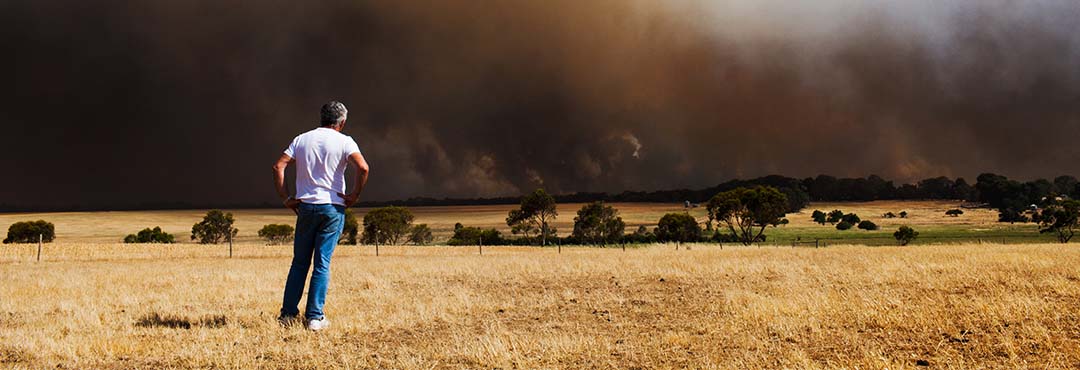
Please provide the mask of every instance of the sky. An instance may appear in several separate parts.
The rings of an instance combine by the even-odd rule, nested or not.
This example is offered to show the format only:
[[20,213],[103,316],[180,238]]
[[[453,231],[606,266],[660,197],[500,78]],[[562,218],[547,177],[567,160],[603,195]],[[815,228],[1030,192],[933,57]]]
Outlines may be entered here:
[[1080,173],[1080,37],[1076,31],[1080,4],[1069,0],[887,1],[554,0],[534,1],[134,1],[11,0],[0,3],[0,67],[9,75],[0,96],[0,127],[5,155],[1,156],[0,204],[37,207],[124,207],[158,203],[247,204],[276,201],[270,166],[294,136],[317,126],[319,106],[330,100],[342,100],[351,110],[345,132],[358,142],[372,169],[363,201],[419,197],[484,197],[516,195],[542,186],[552,192],[648,190],[709,187],[725,180],[774,174],[801,177],[823,174],[858,177],[876,174],[902,183],[935,176],[968,177],[990,171],[1021,179]]

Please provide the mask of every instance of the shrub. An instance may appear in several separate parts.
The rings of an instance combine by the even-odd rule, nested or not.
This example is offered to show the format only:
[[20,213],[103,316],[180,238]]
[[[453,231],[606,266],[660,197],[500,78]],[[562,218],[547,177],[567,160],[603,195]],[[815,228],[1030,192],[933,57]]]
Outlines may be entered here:
[[611,243],[615,242],[621,239],[625,228],[625,224],[615,208],[598,201],[584,206],[578,211],[577,215],[574,219],[574,229],[571,235],[581,242],[594,244]]
[[962,210],[958,209],[952,209],[945,212],[946,215],[954,217],[957,217],[965,213]]
[[860,229],[870,231],[875,231],[879,229],[878,225],[877,225],[871,221],[867,220],[865,220],[858,223],[857,228]]
[[202,221],[193,225],[191,239],[196,240],[202,244],[216,244],[224,241],[227,237],[231,238],[236,236],[238,229],[232,227],[234,220],[232,213],[224,213],[218,210],[210,210],[206,215]]
[[427,245],[432,243],[434,239],[433,235],[431,230],[427,224],[420,224],[413,226],[410,234],[409,241],[410,242],[415,245]]
[[695,218],[685,213],[668,213],[659,220],[656,232],[655,232],[657,240],[661,242],[692,242],[696,241],[700,238],[701,230]]
[[851,223],[846,221],[842,221],[836,224],[836,229],[838,230],[845,231],[851,229],[854,225]]
[[827,214],[827,222],[833,224],[835,224],[841,221],[845,214],[840,210],[833,210]]
[[351,209],[346,208],[345,213],[345,219],[343,229],[338,244],[357,245],[357,237],[359,233],[359,223]]
[[130,234],[125,237],[123,241],[125,243],[157,243],[170,244],[175,242],[173,235],[162,231],[160,227],[154,227],[153,229],[147,228],[140,231],[136,234]]
[[624,236],[623,241],[630,243],[652,243],[656,241],[655,234],[649,231],[647,227],[641,224],[634,233]]
[[1040,233],[1056,233],[1058,240],[1062,243],[1068,243],[1073,237],[1077,229],[1080,229],[1080,201],[1074,200],[1053,201],[1053,202],[1034,214],[1034,221],[1038,222],[1040,227]]
[[819,210],[815,210],[812,214],[812,220],[816,223],[823,225],[828,222],[827,221],[827,215],[823,212]]
[[902,218],[906,218],[909,214],[909,213],[905,211],[901,211],[899,214],[899,217]]
[[16,222],[10,226],[6,238],[1,242],[5,244],[14,243],[37,243],[40,236],[40,241],[47,243],[53,242],[55,235],[55,228],[53,224],[42,220],[32,221]]
[[414,216],[407,208],[394,206],[372,209],[363,217],[363,242],[369,244],[398,244],[406,234],[410,231]]
[[482,243],[488,245],[506,244],[500,232],[494,229],[483,229],[476,227],[463,227],[456,227],[453,236],[447,242],[448,245],[456,246],[469,245],[477,245]]
[[884,214],[883,217],[888,219],[895,218],[898,216],[894,213],[892,212],[888,212]]
[[268,241],[268,243],[274,245],[287,243],[293,240],[294,236],[294,229],[292,226],[284,224],[268,224],[258,231],[258,236]]
[[850,214],[846,214],[842,217],[841,221],[849,223],[853,225],[854,225],[858,224],[862,220],[860,218],[857,214],[851,213]]
[[906,226],[901,226],[893,235],[896,240],[899,241],[901,246],[905,246],[918,237],[919,233],[910,227]]

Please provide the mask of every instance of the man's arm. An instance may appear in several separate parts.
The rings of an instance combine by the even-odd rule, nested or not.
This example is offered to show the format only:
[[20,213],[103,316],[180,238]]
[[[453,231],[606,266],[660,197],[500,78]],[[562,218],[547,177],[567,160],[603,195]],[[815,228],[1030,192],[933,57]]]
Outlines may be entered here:
[[293,162],[293,158],[286,154],[282,154],[282,155],[273,166],[274,178],[275,185],[278,196],[282,199],[284,206],[292,210],[296,213],[299,201],[289,196],[285,184],[285,171],[289,163]]
[[351,206],[357,202],[362,191],[366,184],[369,173],[369,168],[368,164],[363,156],[360,152],[355,152],[348,157],[350,163],[355,166],[357,170],[357,174],[354,185],[351,192],[348,194],[337,194],[344,199],[346,207]]

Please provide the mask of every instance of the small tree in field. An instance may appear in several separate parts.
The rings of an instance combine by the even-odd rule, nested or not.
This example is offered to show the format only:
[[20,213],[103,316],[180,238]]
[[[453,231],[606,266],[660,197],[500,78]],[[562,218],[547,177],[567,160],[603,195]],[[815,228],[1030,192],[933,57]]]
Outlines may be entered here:
[[901,246],[905,246],[918,237],[919,233],[910,227],[906,226],[901,226],[893,235],[896,240],[899,241]]
[[53,241],[55,237],[55,228],[53,224],[42,220],[34,221],[16,222],[10,226],[6,237],[2,242],[3,244],[16,243],[37,243],[39,240],[45,243],[49,243]]
[[835,224],[841,221],[845,214],[840,210],[832,210],[834,211],[830,211],[827,215],[827,219],[826,219],[828,223]]
[[232,213],[224,213],[218,210],[210,210],[206,215],[202,221],[193,225],[192,230],[191,240],[196,240],[202,244],[215,244],[220,243],[228,238],[236,237],[238,229],[232,227],[234,220]]
[[868,231],[875,231],[879,229],[878,225],[877,225],[871,221],[867,220],[865,220],[858,223],[857,228],[860,229]]
[[427,224],[419,224],[412,227],[409,239],[409,242],[415,245],[427,245],[432,243],[434,239],[432,232],[430,228]]
[[841,221],[846,222],[853,225],[856,225],[861,222],[860,218],[857,214],[851,213],[850,214],[846,214],[842,217]]
[[899,217],[902,218],[908,218],[906,217],[910,214],[906,211],[902,211],[899,213]]
[[851,223],[846,221],[842,221],[838,223],[835,226],[837,230],[839,230],[844,231],[849,230],[855,226]]
[[348,245],[357,245],[357,237],[359,233],[359,223],[355,215],[350,208],[345,209],[345,219],[342,232],[338,243]]
[[694,217],[684,213],[668,213],[659,220],[655,235],[658,241],[663,242],[691,242],[698,241],[701,236],[701,229]]
[[828,222],[827,221],[827,215],[823,212],[819,210],[815,210],[812,214],[812,220],[816,223],[823,225]]
[[883,218],[889,219],[897,217],[895,213],[891,212],[886,212],[888,213],[883,214]]
[[135,234],[130,234],[125,237],[123,241],[125,243],[155,243],[170,244],[176,242],[173,235],[162,231],[161,227],[156,227],[152,229],[146,228]]
[[[556,202],[552,196],[551,196],[542,189],[537,190],[523,197],[520,203],[519,209],[510,211],[506,220],[508,226],[515,230],[521,231],[532,230],[537,230],[541,239],[541,244],[546,245],[547,238],[556,236],[555,229],[549,225],[557,218]],[[530,226],[523,224],[530,224]]]
[[951,209],[947,211],[946,210],[945,214],[952,217],[957,217],[965,213],[962,210],[958,209]]
[[579,210],[574,220],[574,224],[573,237],[582,242],[595,244],[606,243],[611,243],[621,239],[625,228],[625,224],[615,208],[611,206],[605,205],[601,200],[584,206]]
[[1042,208],[1039,212],[1034,215],[1034,221],[1038,222],[1040,227],[1040,233],[1056,233],[1058,240],[1062,243],[1068,243],[1075,234],[1076,230],[1080,229],[1080,201],[1076,200],[1066,200],[1062,201],[1056,201]]
[[391,206],[371,210],[363,217],[363,225],[364,229],[363,238],[364,243],[369,244],[387,244],[394,245],[399,243],[402,239],[410,230],[414,217],[408,209],[401,207]]
[[284,244],[293,240],[294,236],[294,229],[292,226],[284,224],[268,224],[258,231],[258,236],[265,239],[268,243],[272,245]]
[[777,226],[781,224],[788,208],[786,195],[775,188],[762,186],[751,188],[738,188],[720,193],[715,196],[708,202],[707,209],[714,219],[726,224],[733,235],[745,245],[749,245],[763,238],[764,229],[768,226]]

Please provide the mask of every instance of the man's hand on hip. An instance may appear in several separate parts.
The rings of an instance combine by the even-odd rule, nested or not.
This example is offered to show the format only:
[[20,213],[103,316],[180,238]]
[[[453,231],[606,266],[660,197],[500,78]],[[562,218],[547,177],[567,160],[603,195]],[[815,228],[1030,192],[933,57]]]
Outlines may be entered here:
[[285,207],[291,210],[296,214],[298,215],[298,208],[301,202],[293,197],[288,197],[283,203]]
[[344,199],[345,205],[346,207],[350,207],[355,204],[358,200],[360,194],[358,193],[349,194],[337,193],[340,197]]

